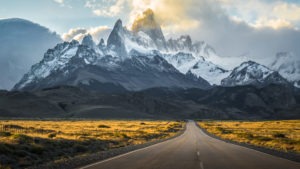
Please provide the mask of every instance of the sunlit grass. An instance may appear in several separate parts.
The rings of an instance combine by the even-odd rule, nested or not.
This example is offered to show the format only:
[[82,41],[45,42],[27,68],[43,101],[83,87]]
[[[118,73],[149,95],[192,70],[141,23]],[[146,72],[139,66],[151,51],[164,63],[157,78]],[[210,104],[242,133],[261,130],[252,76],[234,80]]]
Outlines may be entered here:
[[278,150],[283,151],[288,151],[300,153],[300,120],[283,120],[281,121],[261,121],[257,122],[237,121],[207,121],[199,122],[200,126],[205,129],[209,132],[220,137],[224,139],[232,140],[238,142],[246,143]]
[[175,135],[183,126],[183,122],[167,121],[134,121],[112,120],[84,121],[39,121],[9,120],[2,120],[0,123],[0,152],[5,158],[0,159],[0,168],[5,167],[25,167],[60,159],[61,158],[69,158],[73,156],[92,153],[130,145],[142,144],[147,142],[170,137]]

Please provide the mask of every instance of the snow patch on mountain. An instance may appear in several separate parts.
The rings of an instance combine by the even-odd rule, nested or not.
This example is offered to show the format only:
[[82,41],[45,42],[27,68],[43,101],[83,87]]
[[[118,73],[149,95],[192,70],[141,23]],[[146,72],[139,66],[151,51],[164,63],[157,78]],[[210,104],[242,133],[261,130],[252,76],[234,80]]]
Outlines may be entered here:
[[164,58],[171,64],[181,72],[184,74],[186,74],[191,67],[195,64],[197,63],[198,59],[197,59],[190,53],[179,52],[175,54],[164,54]]
[[224,69],[212,63],[213,62],[205,61],[204,59],[199,61],[189,70],[189,71],[199,77],[201,77],[207,80],[212,85],[220,85],[222,80],[227,77],[230,73],[230,71]]

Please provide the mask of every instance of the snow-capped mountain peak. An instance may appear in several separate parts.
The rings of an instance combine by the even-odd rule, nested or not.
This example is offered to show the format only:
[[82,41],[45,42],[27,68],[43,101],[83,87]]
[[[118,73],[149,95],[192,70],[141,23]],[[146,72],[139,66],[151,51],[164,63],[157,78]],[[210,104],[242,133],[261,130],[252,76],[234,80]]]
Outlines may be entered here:
[[268,76],[272,73],[275,72],[271,70],[265,66],[264,66],[253,61],[246,61],[248,62],[243,62],[240,66],[235,69],[234,71],[239,72],[244,71],[250,75],[254,77],[260,77],[264,79],[264,78]]
[[106,46],[103,38],[100,39],[102,40],[100,40],[98,45],[97,46],[101,49],[105,48],[105,46]]
[[265,66],[264,66],[253,61],[246,61],[248,62],[244,62],[239,66],[234,69],[229,76],[221,81],[221,84],[225,86],[247,85],[264,86],[266,85],[275,83],[276,84],[288,84],[286,80],[277,72],[270,69]]
[[132,26],[132,29],[133,33],[143,32],[149,36],[153,41],[158,49],[161,50],[165,50],[167,49],[165,37],[164,36],[160,26],[157,22],[155,18],[154,12],[150,9],[147,9],[147,10],[143,12],[143,14],[136,18]]

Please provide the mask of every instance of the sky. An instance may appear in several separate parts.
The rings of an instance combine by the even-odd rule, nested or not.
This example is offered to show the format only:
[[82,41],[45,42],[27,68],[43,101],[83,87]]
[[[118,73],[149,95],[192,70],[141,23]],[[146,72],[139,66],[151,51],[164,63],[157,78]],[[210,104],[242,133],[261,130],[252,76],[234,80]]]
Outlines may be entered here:
[[124,23],[129,29],[135,17],[145,10],[151,8],[155,13],[156,18],[161,25],[164,33],[167,37],[177,37],[183,34],[190,34],[194,40],[204,41],[213,46],[220,56],[240,59],[247,58],[260,60],[263,62],[275,56],[277,52],[287,51],[292,52],[295,56],[300,57],[300,0],[191,0],[85,0],[0,0],[0,18],[24,18],[47,27],[51,30],[60,34],[64,40],[79,39],[86,33],[90,33],[96,38],[106,35],[117,19],[122,19]]

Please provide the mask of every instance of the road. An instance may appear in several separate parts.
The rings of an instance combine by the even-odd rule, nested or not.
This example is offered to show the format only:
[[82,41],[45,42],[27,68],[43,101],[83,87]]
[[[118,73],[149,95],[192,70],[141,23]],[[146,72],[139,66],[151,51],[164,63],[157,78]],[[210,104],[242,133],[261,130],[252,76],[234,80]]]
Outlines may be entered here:
[[300,169],[300,163],[291,161],[277,157],[244,147],[224,142],[206,135],[203,131],[196,126],[194,122],[190,121],[187,125],[186,131],[181,135],[173,139],[122,155],[102,161],[84,167],[81,169]]

